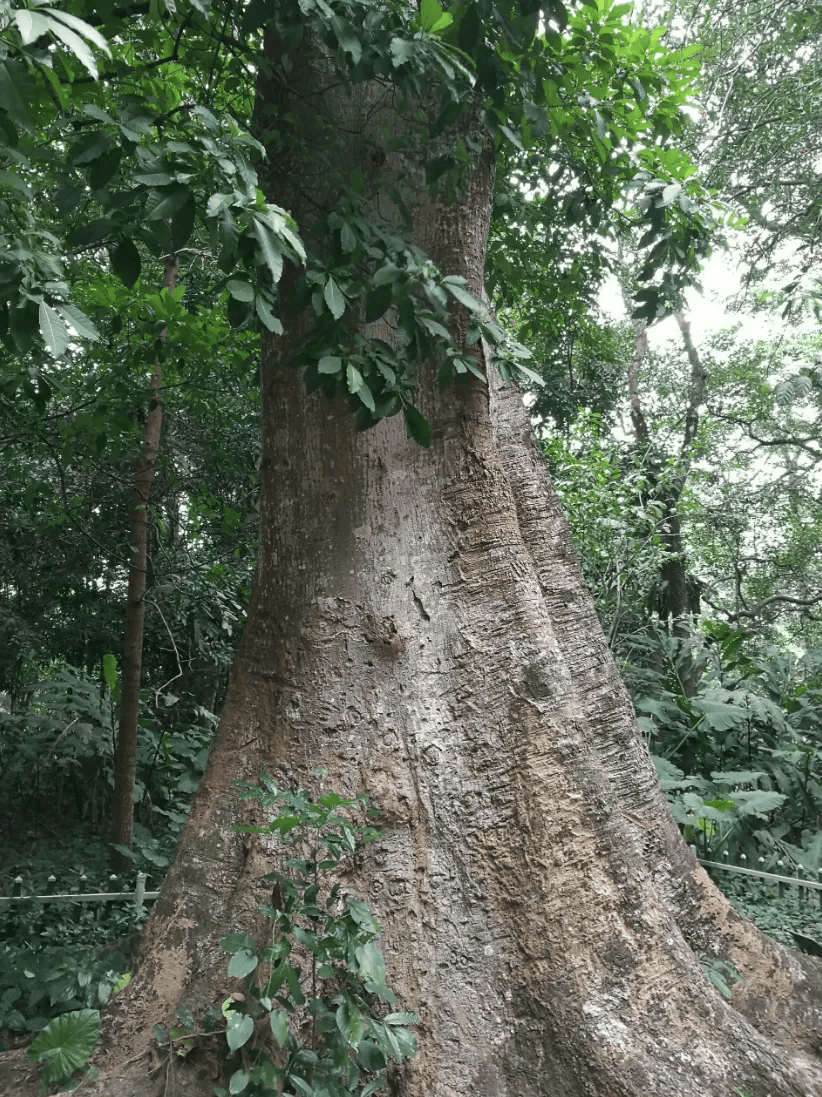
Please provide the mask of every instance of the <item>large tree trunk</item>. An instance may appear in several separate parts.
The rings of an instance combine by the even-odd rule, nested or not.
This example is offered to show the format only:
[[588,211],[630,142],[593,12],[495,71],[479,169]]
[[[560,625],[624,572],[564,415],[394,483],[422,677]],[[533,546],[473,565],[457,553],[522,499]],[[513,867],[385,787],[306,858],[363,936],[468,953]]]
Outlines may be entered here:
[[[181,1001],[197,1015],[231,990],[218,938],[230,929],[264,932],[255,907],[267,897],[259,878],[273,863],[267,839],[232,831],[242,812],[232,782],[265,770],[283,783],[311,782],[310,769],[327,766],[326,787],[369,794],[381,810],[385,836],[347,883],[366,895],[383,926],[389,979],[405,1007],[420,1013],[420,1052],[392,1086],[405,1097],[708,1097],[789,1097],[822,1093],[822,1072],[813,1059],[821,1034],[819,964],[776,947],[736,914],[694,861],[668,812],[571,549],[569,536],[517,390],[472,382],[439,394],[430,371],[420,377],[420,404],[435,425],[430,450],[419,449],[396,418],[356,435],[346,403],[307,395],[297,371],[285,364],[299,317],[281,340],[265,342],[261,538],[257,581],[215,745],[176,859],[143,936],[136,974],[109,1011],[101,1063],[106,1075],[86,1092],[112,1095],[212,1093],[211,1065],[195,1053],[182,1069],[147,1072],[153,1022],[167,1023]],[[462,273],[480,294],[492,177],[490,158],[481,152],[457,202],[430,202],[414,158],[387,166],[417,187],[416,237],[449,273]],[[702,975],[699,950],[731,959],[747,981],[728,1004]],[[359,104],[376,133],[389,108],[374,109],[374,99]],[[321,107],[332,120],[335,103],[326,96]],[[308,101],[296,87],[293,110]],[[357,109],[348,103],[348,131]]]

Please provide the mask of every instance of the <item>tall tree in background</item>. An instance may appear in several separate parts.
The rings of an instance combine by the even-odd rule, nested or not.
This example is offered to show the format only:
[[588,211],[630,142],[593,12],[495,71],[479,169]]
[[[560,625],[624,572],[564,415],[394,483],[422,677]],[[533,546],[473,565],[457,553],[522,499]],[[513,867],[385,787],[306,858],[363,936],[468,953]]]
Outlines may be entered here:
[[[141,686],[145,608],[149,562],[148,547],[149,520],[148,509],[160,445],[162,424],[162,368],[158,360],[151,381],[152,398],[145,419],[144,428],[145,438],[143,459],[136,471],[133,502],[130,517],[132,549],[132,559],[128,578],[127,609],[117,743],[114,762],[114,795],[111,843],[130,850],[133,834],[133,813],[135,781],[137,767],[139,702]],[[166,258],[163,282],[165,288],[170,291],[176,287],[178,269],[177,256],[172,254]],[[121,871],[128,866],[129,859],[125,851],[114,849],[112,867]],[[161,340],[168,334],[165,327],[161,333]]]
[[[384,928],[390,977],[407,1005],[420,1013],[420,1056],[390,1084],[404,1094],[683,1095],[732,1092],[802,1097],[822,1086],[817,1049],[822,975],[815,961],[791,956],[739,919],[691,857],[668,810],[595,616],[519,392],[509,381],[518,351],[482,309],[485,251],[494,187],[494,153],[512,145],[532,173],[561,156],[573,179],[554,193],[573,219],[596,218],[635,171],[639,134],[675,131],[685,91],[673,78],[686,59],[666,56],[658,37],[624,24],[625,9],[545,7],[545,33],[538,32],[539,9],[471,3],[444,11],[430,0],[410,26],[407,10],[303,2],[252,10],[242,31],[266,27],[255,118],[269,154],[268,209],[261,196],[247,216],[261,248],[222,242],[246,270],[228,291],[264,323],[261,542],[256,585],[214,749],[176,859],[143,936],[135,976],[109,1012],[97,1094],[145,1094],[154,1023],[167,1023],[182,1003],[196,1016],[228,992],[219,938],[230,929],[266,937],[261,876],[277,861],[265,837],[237,833],[236,780],[265,770],[284,782],[305,781],[318,764],[336,789],[370,793],[388,835],[346,883],[368,894]],[[705,241],[698,210],[650,142],[642,152],[638,212],[670,249],[695,266]],[[206,1045],[160,1083],[170,1093],[209,1094],[215,1080]],[[706,982],[698,957],[703,950],[730,960],[746,980],[728,1004]],[[184,186],[170,171],[180,150],[166,147],[144,186]],[[653,268],[643,301],[666,301],[680,275]],[[282,208],[296,217],[306,246],[304,267],[292,240],[283,271],[287,224]],[[280,319],[271,315],[270,283],[281,276]],[[212,216],[233,199],[219,192],[208,200]]]

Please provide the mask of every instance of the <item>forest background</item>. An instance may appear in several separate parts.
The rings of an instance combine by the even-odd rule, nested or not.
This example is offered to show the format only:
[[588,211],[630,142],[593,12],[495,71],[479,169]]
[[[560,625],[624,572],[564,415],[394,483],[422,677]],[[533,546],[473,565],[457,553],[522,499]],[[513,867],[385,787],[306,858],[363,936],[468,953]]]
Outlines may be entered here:
[[[258,201],[261,148],[250,135],[254,69],[244,49],[204,0],[177,7],[147,3],[127,32],[123,11],[101,4],[83,19],[40,5],[0,8],[0,209],[3,360],[0,375],[0,810],[3,893],[22,875],[24,891],[81,890],[117,872],[119,888],[141,871],[161,881],[203,770],[253,581],[258,521],[260,331],[278,331],[273,289],[285,259],[299,261],[302,244],[283,212]],[[618,5],[590,0],[590,16],[648,28],[674,54],[659,89],[633,88],[636,101],[670,98],[669,136],[658,122],[654,163],[666,164],[667,178],[645,171],[642,151],[635,152],[636,186],[596,212],[590,195],[609,181],[556,160],[549,194],[536,185],[527,132],[502,131],[486,287],[500,324],[510,334],[538,436],[573,530],[576,551],[677,820],[703,856],[788,872],[822,869],[822,484],[819,477],[822,371],[819,325],[819,227],[822,214],[822,14],[816,5],[737,2]],[[8,916],[0,960],[0,1032],[17,1043],[63,1011],[101,1004],[128,966],[134,912],[114,905],[102,912],[24,908]],[[822,941],[822,917],[798,896],[719,878],[741,910],[784,943]],[[706,301],[676,268],[729,271],[725,327],[700,327]],[[591,94],[583,104],[601,141],[620,141],[608,109]],[[315,283],[332,316],[342,313],[347,287],[327,274]],[[96,66],[113,50],[126,59],[132,75],[117,82]],[[690,257],[670,220],[672,212],[699,225]],[[340,383],[371,412],[367,386],[354,366]],[[141,621],[127,615],[129,583],[142,573]],[[341,256],[357,247],[356,226],[337,225]],[[124,675],[123,644],[142,651],[141,665]],[[426,423],[406,406],[408,428],[425,444]],[[429,171],[432,187],[453,168],[444,156]],[[133,723],[134,757],[117,749]],[[658,211],[637,231],[635,211]],[[433,313],[426,326],[434,339],[442,327]]]

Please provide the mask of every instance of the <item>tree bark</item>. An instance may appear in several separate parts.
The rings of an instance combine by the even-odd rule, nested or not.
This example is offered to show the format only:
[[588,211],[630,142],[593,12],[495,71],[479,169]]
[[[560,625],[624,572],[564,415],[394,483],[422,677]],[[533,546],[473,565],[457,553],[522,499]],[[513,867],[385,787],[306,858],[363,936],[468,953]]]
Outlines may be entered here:
[[[131,515],[132,560],[128,578],[127,611],[122,672],[118,735],[114,763],[113,813],[111,835],[112,844],[131,849],[133,833],[133,811],[138,745],[139,696],[141,684],[143,640],[145,611],[144,598],[147,584],[149,519],[148,508],[160,443],[162,420],[162,375],[160,361],[156,362],[151,384],[153,406],[147,412],[144,427],[144,458],[136,470]],[[178,268],[176,256],[169,255],[165,263],[163,284],[169,291],[175,287]],[[114,871],[121,872],[131,867],[131,858],[114,848],[111,855],[111,864]],[[164,328],[160,338],[166,337]]]
[[[803,1097],[822,1091],[822,1070],[814,1059],[822,1033],[820,964],[770,943],[735,913],[690,855],[666,806],[572,552],[569,535],[517,390],[475,381],[438,393],[432,368],[419,376],[419,403],[434,425],[430,450],[417,447],[396,417],[357,435],[346,403],[308,395],[288,356],[306,321],[296,316],[280,341],[264,340],[261,538],[257,580],[216,741],[178,853],[143,935],[134,977],[107,1012],[99,1082],[84,1088],[90,1095],[211,1094],[220,1066],[203,1048],[180,1065],[149,1063],[153,1023],[167,1024],[181,1002],[196,1016],[231,992],[219,936],[240,928],[265,939],[263,875],[277,859],[267,837],[235,833],[232,823],[254,820],[255,805],[236,799],[233,782],[265,770],[282,783],[310,783],[314,766],[327,766],[326,788],[368,793],[380,810],[385,836],[343,882],[367,897],[382,924],[389,979],[404,1007],[420,1013],[420,1053],[392,1084],[403,1097],[645,1097],[649,1095]],[[413,209],[416,239],[448,273],[461,273],[479,295],[493,175],[489,152],[480,150],[454,202],[429,199],[421,164],[409,153],[390,153],[385,167],[417,193]],[[698,952],[731,959],[748,982],[729,1003],[707,982]],[[390,99],[378,105],[371,91],[367,102],[344,104],[347,133],[359,108],[371,135],[392,124]],[[292,111],[305,109],[320,72],[294,61]],[[340,101],[318,92],[311,101],[331,125],[342,125]],[[280,158],[289,180],[305,178],[294,158]]]

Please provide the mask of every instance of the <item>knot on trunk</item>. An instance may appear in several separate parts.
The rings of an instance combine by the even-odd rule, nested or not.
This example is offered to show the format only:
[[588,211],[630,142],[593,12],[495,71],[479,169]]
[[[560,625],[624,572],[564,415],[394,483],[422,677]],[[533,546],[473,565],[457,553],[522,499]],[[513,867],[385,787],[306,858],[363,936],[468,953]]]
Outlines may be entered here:
[[405,642],[398,632],[393,617],[388,616],[382,619],[378,624],[373,617],[368,617],[368,626],[365,636],[368,643],[376,644],[379,651],[386,655],[392,656],[397,655],[405,649]]

